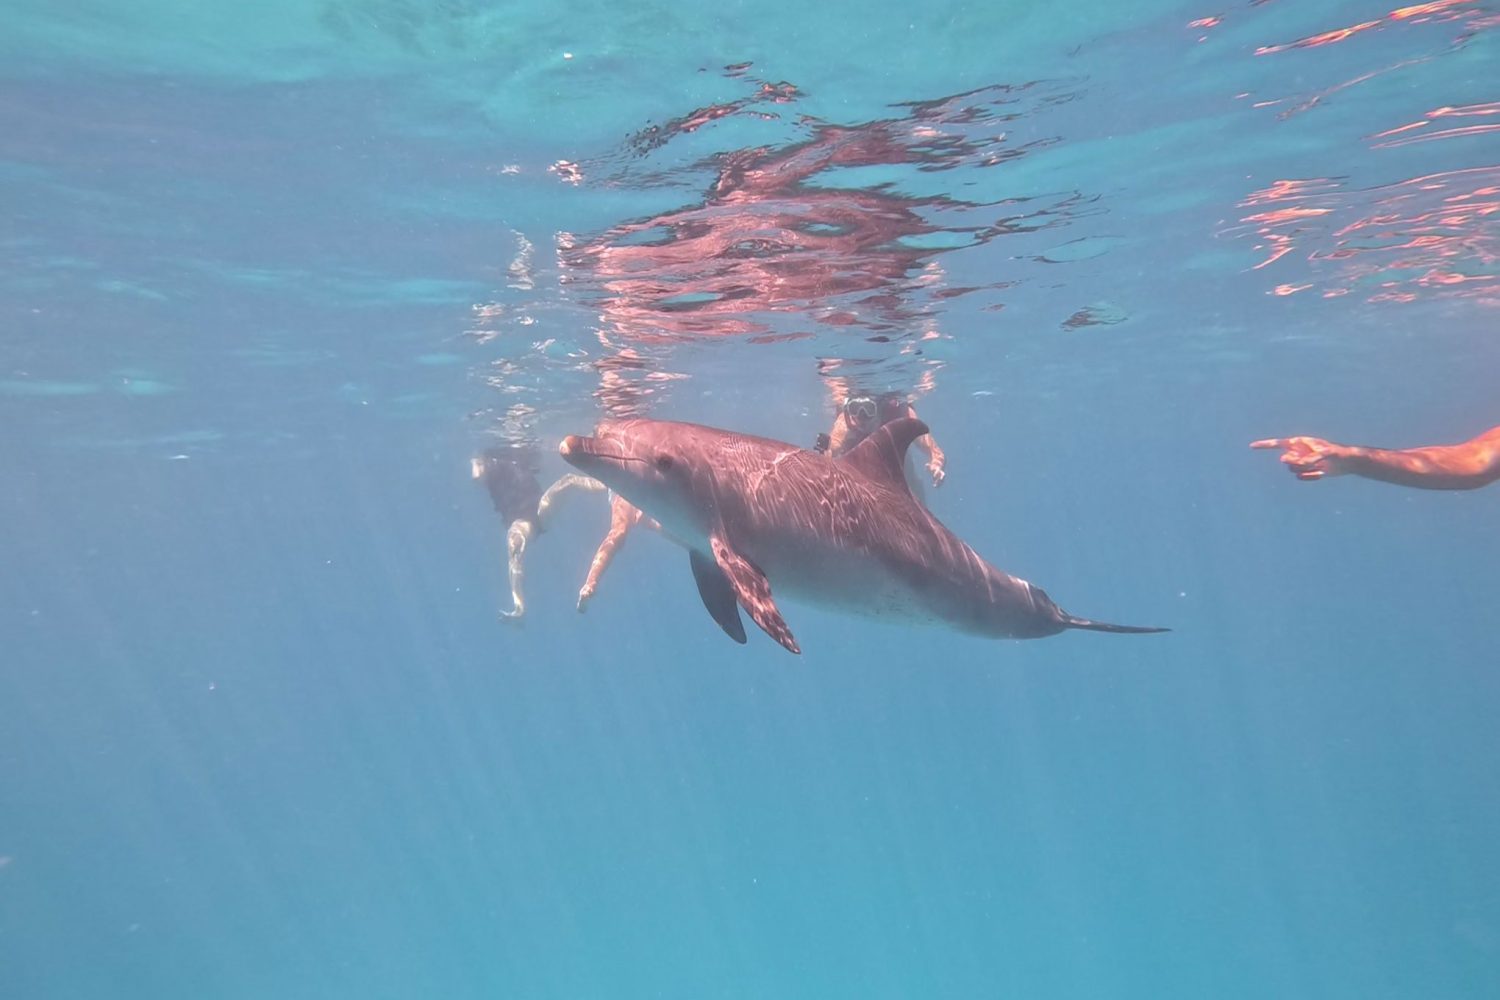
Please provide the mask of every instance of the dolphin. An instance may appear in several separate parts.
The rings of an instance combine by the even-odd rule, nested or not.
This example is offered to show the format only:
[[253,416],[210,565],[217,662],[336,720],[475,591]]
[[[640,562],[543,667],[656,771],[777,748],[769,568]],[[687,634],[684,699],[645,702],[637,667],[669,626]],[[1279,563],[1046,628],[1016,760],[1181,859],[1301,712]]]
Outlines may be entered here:
[[772,594],[839,611],[894,622],[944,626],[973,635],[997,638],[1043,638],[1072,628],[1113,633],[1153,633],[1169,629],[1111,624],[1077,617],[1060,609],[1041,588],[995,569],[933,516],[912,494],[903,472],[906,449],[929,429],[920,419],[902,418],[889,422],[839,459],[787,443],[690,423],[639,419],[601,422],[592,437],[569,435],[559,444],[561,458],[581,472],[597,479],[659,523],[662,533],[689,550],[691,569],[705,608],[726,634],[743,645],[747,636],[737,608],[742,606],[759,627],[793,654],[801,652]]

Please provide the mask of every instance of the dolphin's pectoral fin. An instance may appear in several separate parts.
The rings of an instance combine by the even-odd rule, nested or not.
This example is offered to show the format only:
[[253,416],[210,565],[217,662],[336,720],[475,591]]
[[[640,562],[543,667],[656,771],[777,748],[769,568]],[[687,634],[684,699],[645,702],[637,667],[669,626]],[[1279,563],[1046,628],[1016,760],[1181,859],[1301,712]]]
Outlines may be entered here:
[[711,547],[717,567],[730,585],[738,601],[749,613],[755,623],[790,652],[800,655],[800,649],[774,602],[766,575],[751,562],[731,548],[718,534],[710,536]]
[[743,644],[747,642],[747,637],[738,609],[734,587],[715,561],[696,550],[690,550],[690,562],[694,578],[705,607],[724,632],[738,643]]

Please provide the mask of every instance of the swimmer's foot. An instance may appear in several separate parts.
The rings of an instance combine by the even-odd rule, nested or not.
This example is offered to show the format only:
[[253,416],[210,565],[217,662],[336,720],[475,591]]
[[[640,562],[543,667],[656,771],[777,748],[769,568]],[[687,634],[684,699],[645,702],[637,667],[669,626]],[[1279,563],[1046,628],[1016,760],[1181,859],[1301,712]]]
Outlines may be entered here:
[[501,621],[515,624],[519,624],[523,621],[524,613],[524,606],[518,605],[514,609],[507,611],[503,610],[499,612],[499,617]]
[[595,592],[593,587],[589,586],[584,586],[579,593],[577,603],[577,610],[580,614],[585,612],[588,604],[592,599]]

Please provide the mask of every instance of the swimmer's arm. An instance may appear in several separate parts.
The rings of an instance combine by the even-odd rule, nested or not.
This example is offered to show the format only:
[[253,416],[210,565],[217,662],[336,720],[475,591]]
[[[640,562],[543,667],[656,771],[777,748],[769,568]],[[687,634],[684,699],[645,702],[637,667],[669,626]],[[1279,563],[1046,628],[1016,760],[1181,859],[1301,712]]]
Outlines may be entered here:
[[1464,443],[1453,445],[1397,450],[1350,446],[1341,462],[1348,473],[1368,478],[1417,488],[1447,490],[1463,490],[1480,488],[1500,479],[1500,427],[1496,427]]
[[836,417],[833,425],[829,433],[829,443],[828,454],[832,456],[838,456],[842,454],[849,434],[849,429],[846,419],[841,411]]
[[1464,443],[1399,450],[1344,445],[1312,437],[1275,438],[1252,442],[1251,448],[1271,448],[1284,450],[1280,460],[1300,479],[1313,480],[1328,476],[1353,475],[1415,488],[1442,490],[1463,490],[1480,488],[1500,478],[1500,427],[1496,427]]

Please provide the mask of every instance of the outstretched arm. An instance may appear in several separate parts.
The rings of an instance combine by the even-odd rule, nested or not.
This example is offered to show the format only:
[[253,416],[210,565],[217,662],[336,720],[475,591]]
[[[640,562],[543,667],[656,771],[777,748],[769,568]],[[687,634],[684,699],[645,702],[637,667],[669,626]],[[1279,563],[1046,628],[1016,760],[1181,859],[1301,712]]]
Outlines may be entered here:
[[[616,494],[611,501],[611,524],[593,559],[585,582],[579,593],[577,607],[579,612],[583,612],[595,593],[600,579],[630,530],[644,519],[643,513]],[[648,524],[654,527],[656,522],[648,520]]]
[[1395,450],[1343,445],[1312,437],[1273,438],[1252,442],[1251,448],[1283,449],[1281,460],[1298,479],[1313,480],[1336,475],[1353,475],[1416,488],[1443,490],[1475,489],[1500,479],[1500,427],[1495,427],[1462,444]]

